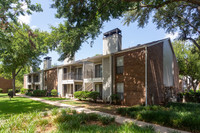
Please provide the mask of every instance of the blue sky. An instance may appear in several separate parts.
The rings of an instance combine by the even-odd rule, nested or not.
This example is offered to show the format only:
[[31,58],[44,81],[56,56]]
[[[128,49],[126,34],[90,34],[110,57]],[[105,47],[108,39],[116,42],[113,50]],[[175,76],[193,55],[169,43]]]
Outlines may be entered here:
[[[166,34],[163,29],[157,30],[155,25],[150,22],[146,27],[142,29],[137,27],[137,23],[132,23],[128,26],[124,25],[123,24],[122,20],[115,19],[108,22],[104,23],[104,26],[102,30],[102,34],[98,36],[98,37],[94,42],[93,46],[91,48],[90,44],[84,43],[76,54],[75,56],[75,60],[83,59],[89,57],[93,56],[96,54],[102,54],[103,42],[103,33],[113,29],[118,28],[122,30],[122,49],[134,46],[138,44],[141,44],[169,37],[173,39],[178,35]],[[33,28],[38,28],[45,31],[50,31],[50,25],[56,26],[60,23],[63,22],[63,19],[56,19],[55,17],[56,9],[49,8],[52,2],[51,0],[32,0],[33,3],[38,3],[42,4],[43,12],[39,13],[35,13],[34,12],[32,16],[25,15],[27,16],[21,16],[19,17],[20,21],[24,22],[28,24]],[[52,64],[55,64],[59,65],[64,63],[58,61],[59,56],[54,50],[47,55],[48,56],[52,57]],[[43,64],[41,64],[40,66],[41,70],[43,68]],[[42,56],[41,59],[43,58]]]

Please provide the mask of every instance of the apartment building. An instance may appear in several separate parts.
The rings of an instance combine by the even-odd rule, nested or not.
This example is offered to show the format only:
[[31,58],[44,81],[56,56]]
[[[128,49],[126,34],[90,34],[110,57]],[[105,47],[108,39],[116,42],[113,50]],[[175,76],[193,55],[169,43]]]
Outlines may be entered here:
[[12,79],[6,79],[2,77],[0,77],[0,88],[3,89],[3,93],[7,93],[8,91],[8,89],[12,89],[13,88],[12,85]]
[[96,56],[76,61],[73,59],[68,59],[67,57],[62,65],[51,68],[51,58],[47,56],[44,60],[44,69],[38,72],[28,74],[24,76],[24,88],[41,89],[47,89],[49,90],[54,89],[58,89],[58,95],[62,97],[73,97],[73,93],[77,91],[98,91],[100,94],[100,99],[106,102],[111,102],[110,96],[113,94],[119,94],[121,101],[121,103],[125,105],[148,104],[158,104],[164,101],[165,88],[172,88],[174,95],[179,84],[178,79],[179,72],[177,63],[176,59],[171,43],[170,39],[165,39],[152,42],[125,49],[122,50],[122,35],[121,31],[117,28],[103,34],[103,54]]

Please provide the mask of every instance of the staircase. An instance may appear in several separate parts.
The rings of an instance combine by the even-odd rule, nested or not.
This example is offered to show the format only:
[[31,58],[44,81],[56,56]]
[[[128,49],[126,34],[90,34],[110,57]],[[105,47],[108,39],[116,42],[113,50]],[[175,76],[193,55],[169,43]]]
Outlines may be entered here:
[[93,83],[87,83],[85,87],[85,91],[93,91]]

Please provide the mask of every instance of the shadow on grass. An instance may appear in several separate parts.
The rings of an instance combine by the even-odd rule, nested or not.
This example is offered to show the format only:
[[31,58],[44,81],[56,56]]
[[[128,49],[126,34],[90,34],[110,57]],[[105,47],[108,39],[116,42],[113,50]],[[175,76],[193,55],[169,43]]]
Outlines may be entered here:
[[67,100],[71,100],[68,98],[64,98],[52,97],[41,97],[41,99],[47,100],[54,101]]
[[0,97],[0,117],[3,117],[8,118],[10,116],[15,114],[26,113],[38,111],[43,111],[48,110],[53,108],[57,108],[54,106],[50,105],[40,102],[31,100],[31,99],[20,97],[15,97],[10,100],[8,96],[3,96],[5,97]]

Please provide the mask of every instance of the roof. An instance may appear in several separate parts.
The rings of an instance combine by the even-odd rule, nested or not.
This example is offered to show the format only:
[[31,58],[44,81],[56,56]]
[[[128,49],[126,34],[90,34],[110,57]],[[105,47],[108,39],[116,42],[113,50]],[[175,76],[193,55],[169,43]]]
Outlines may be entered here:
[[[42,71],[50,70],[51,69],[55,69],[59,67],[61,67],[73,65],[79,65],[83,64],[84,61],[94,61],[95,59],[99,60],[97,59],[102,59],[102,58],[110,56],[111,54],[108,54],[106,55],[99,55],[91,57],[86,58],[84,59],[78,60],[72,63],[66,64],[55,66],[55,67],[43,70],[40,70],[40,71],[27,74],[27,75],[41,72]],[[112,54],[115,54],[128,51],[137,49],[151,46],[157,44],[166,40],[169,40],[170,42],[170,38],[164,38],[166,39],[162,39],[160,40],[154,41],[147,43],[143,44],[139,44],[136,46],[135,46],[128,48],[122,50],[117,52],[113,53]],[[110,33],[110,34],[114,33],[114,30],[115,30],[118,32],[122,33],[120,32],[122,31],[117,31],[118,30],[120,29],[117,28],[110,31],[103,34],[107,34],[106,35]],[[46,56],[45,58],[47,58]],[[172,50],[173,52],[173,49]]]
[[112,36],[110,35],[117,34],[121,34],[121,30],[117,28],[114,29],[109,31],[103,34],[105,37]]
[[147,43],[143,44],[139,44],[135,46],[128,48],[122,50],[114,53],[113,54],[119,53],[131,50],[142,48],[146,46],[148,47],[152,45],[157,44],[166,40],[171,40],[168,38],[164,38],[166,39],[162,39],[160,40],[154,41]]
[[44,60],[51,60],[51,57],[47,56],[48,57],[44,57]]

